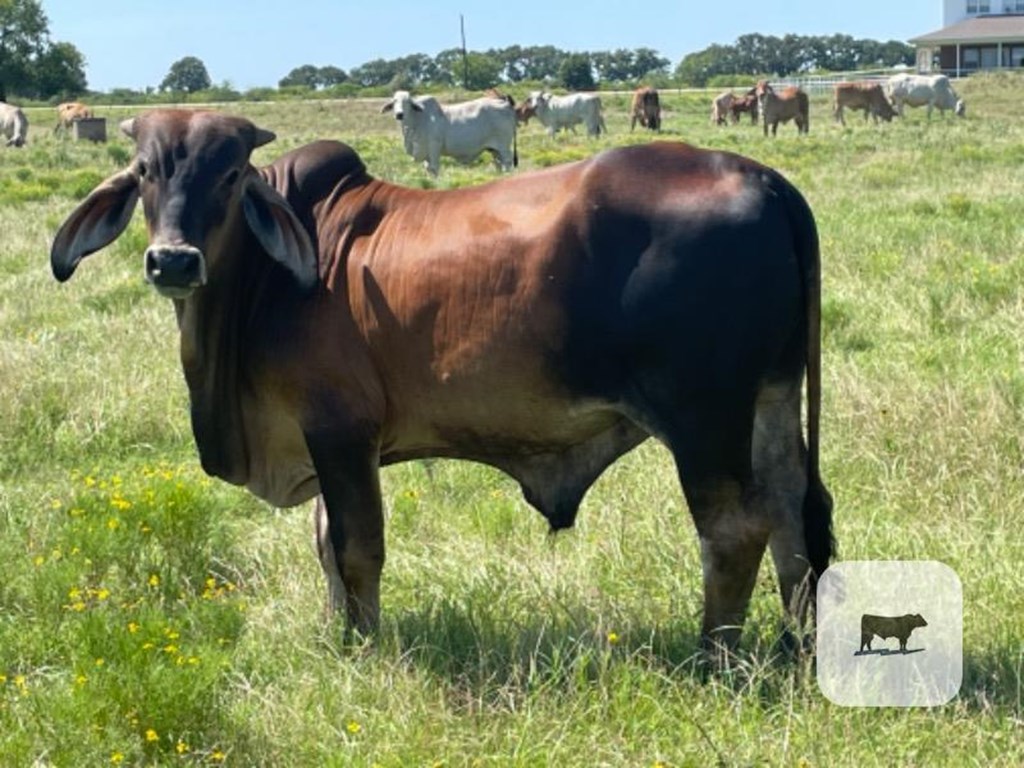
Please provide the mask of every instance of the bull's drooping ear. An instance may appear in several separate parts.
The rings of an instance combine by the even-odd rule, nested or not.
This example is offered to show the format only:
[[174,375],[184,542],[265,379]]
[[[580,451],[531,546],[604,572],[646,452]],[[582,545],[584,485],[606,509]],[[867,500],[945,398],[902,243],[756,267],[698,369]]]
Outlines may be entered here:
[[243,209],[246,220],[251,230],[271,257],[280,263],[292,273],[303,290],[311,290],[318,281],[318,263],[316,251],[306,230],[286,200],[258,176],[253,174],[247,179],[243,196]]
[[120,131],[130,138],[136,139],[136,118],[132,117],[124,120],[119,124]]
[[396,100],[392,99],[385,103],[381,109],[381,113],[386,113],[392,111],[395,105],[395,101]]
[[109,244],[121,234],[130,221],[139,194],[137,178],[132,170],[125,170],[111,176],[94,189],[63,223],[55,236],[51,249],[51,267],[56,280],[63,282],[70,278],[81,259]]

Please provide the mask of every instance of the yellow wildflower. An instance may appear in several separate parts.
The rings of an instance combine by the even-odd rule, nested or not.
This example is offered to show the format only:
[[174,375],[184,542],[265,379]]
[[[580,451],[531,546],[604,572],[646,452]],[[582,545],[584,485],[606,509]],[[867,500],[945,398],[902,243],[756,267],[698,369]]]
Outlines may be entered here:
[[221,762],[225,760],[226,756],[221,750],[215,749],[210,755],[210,759],[216,762]]
[[346,726],[347,731],[352,734],[356,734],[360,732],[362,727],[358,722],[354,721],[349,721]]
[[190,751],[190,746],[186,743],[179,739],[176,744],[175,747],[176,752],[180,755],[184,755]]
[[37,567],[42,566],[45,562],[45,557],[42,555],[36,555],[33,560],[34,565]]
[[133,621],[130,621],[127,626],[127,630],[132,634],[137,633],[140,627],[139,624]]
[[145,740],[148,742],[154,742],[159,740],[159,737],[157,733],[154,729],[151,728],[146,730],[145,735]]
[[607,633],[607,641],[610,645],[614,645],[618,644],[620,640],[620,636],[616,632],[612,631]]
[[116,530],[120,525],[120,520],[112,517],[108,519],[107,524],[108,529],[112,530]]
[[113,752],[110,759],[112,764],[119,765],[123,763],[125,757],[123,753],[119,752]]
[[160,583],[160,579],[158,575],[154,573],[149,576],[148,583],[150,587],[157,587]]

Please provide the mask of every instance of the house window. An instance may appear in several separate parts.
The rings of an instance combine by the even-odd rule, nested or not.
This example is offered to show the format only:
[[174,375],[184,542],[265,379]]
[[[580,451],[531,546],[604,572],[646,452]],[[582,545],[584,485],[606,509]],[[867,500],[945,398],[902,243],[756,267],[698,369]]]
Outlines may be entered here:
[[961,68],[969,70],[979,68],[980,58],[980,52],[978,48],[962,48],[961,53]]
[[1014,0],[1013,4],[1013,8],[1014,12],[1020,13],[1024,13],[1024,0]]
[[980,13],[990,13],[990,0],[967,0],[966,5],[966,11],[971,14]]
[[980,49],[981,57],[980,65],[982,69],[995,69],[998,65],[998,51],[996,47],[984,47]]
[[1003,46],[1003,57],[1002,66],[1017,68],[1024,67],[1024,45]]

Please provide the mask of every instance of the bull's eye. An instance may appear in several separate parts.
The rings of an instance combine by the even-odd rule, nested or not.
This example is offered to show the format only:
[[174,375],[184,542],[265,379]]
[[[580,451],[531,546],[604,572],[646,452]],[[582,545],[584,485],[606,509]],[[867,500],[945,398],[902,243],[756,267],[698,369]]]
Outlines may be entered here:
[[237,169],[233,169],[225,176],[224,181],[225,185],[229,186],[233,186],[239,177],[239,172]]
[[143,161],[139,160],[137,163],[137,174],[140,179],[144,179],[147,174],[147,166]]

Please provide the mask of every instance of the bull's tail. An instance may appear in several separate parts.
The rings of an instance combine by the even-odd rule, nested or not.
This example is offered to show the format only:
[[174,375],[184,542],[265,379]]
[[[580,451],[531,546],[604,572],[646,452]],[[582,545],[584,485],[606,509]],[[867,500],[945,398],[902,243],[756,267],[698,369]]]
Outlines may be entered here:
[[517,121],[513,121],[513,167],[516,168],[518,167],[517,134],[518,132],[518,125]]
[[833,501],[820,476],[821,353],[821,291],[820,246],[813,214],[801,194],[790,185],[788,194],[790,219],[795,231],[795,243],[803,274],[806,311],[807,461],[807,486],[803,507],[804,536],[810,564],[816,577],[825,571],[837,550],[832,529],[832,517]]

